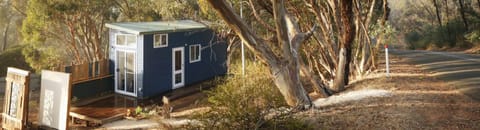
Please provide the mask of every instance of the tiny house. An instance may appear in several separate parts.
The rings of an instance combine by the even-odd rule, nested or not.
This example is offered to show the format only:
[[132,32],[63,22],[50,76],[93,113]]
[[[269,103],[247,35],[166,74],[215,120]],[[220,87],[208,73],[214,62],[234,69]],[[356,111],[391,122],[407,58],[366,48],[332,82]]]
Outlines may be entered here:
[[109,23],[105,26],[109,28],[109,50],[110,68],[115,80],[114,87],[114,92],[143,99],[157,95],[171,90],[203,81],[226,73],[226,49],[227,45],[218,38],[214,32],[205,25],[191,20],[181,20],[177,21],[143,22]]

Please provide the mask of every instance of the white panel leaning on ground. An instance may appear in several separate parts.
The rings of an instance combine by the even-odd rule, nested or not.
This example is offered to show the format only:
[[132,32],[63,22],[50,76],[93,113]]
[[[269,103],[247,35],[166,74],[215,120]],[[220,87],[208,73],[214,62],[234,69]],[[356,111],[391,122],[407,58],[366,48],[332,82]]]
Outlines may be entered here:
[[68,128],[68,119],[69,107],[71,91],[71,85],[70,74],[45,70],[42,70],[41,83],[40,107],[39,110],[39,122],[40,126],[54,128],[58,129],[63,130]]

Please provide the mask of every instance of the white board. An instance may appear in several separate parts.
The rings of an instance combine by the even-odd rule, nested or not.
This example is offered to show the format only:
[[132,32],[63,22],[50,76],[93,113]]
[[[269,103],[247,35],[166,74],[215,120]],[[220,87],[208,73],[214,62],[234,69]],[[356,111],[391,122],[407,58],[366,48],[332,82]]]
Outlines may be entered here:
[[41,81],[41,89],[39,115],[39,121],[40,125],[58,129],[63,130],[67,129],[68,118],[70,98],[71,94],[70,77],[70,73],[54,72],[55,71],[42,70]]

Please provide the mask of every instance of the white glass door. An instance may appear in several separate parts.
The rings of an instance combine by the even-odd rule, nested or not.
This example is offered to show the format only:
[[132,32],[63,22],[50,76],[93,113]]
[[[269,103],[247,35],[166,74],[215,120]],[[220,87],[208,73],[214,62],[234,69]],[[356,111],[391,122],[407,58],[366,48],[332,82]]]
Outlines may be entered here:
[[134,52],[122,51],[120,50],[116,52],[116,87],[115,92],[136,97],[136,85],[135,71],[136,73],[135,66],[135,54]]
[[184,86],[184,49],[183,47],[179,47],[177,48],[173,48],[172,55],[172,68],[173,72],[172,73],[172,77],[173,89],[178,88]]

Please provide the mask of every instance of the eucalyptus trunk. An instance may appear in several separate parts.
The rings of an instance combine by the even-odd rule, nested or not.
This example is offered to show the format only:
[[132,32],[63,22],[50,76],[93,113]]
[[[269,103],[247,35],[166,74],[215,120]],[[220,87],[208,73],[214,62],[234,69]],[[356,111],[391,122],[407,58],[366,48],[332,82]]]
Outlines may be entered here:
[[234,12],[230,4],[223,0],[208,0],[209,4],[214,8],[229,27],[246,43],[245,45],[257,55],[264,62],[269,66],[270,72],[276,86],[280,91],[288,105],[299,109],[303,109],[311,107],[311,101],[300,80],[299,73],[300,69],[299,58],[299,54],[298,52],[300,44],[302,43],[312,35],[313,29],[306,33],[302,33],[298,27],[298,23],[288,14],[285,8],[285,0],[272,0],[274,19],[276,35],[275,35],[278,42],[281,46],[281,55],[275,55],[274,50],[267,43],[268,40],[263,39],[253,32],[251,27],[250,27],[236,14]]
[[342,34],[340,42],[340,49],[338,57],[339,57],[337,66],[336,71],[337,69],[332,89],[335,91],[342,91],[349,82],[350,69],[351,57],[352,50],[351,47],[353,41],[355,37],[355,25],[353,19],[353,10],[352,12],[353,2],[350,0],[341,0],[340,3],[340,13],[342,28]]
[[465,8],[464,1],[462,0],[458,0],[460,8],[459,7],[460,12],[459,10],[462,19],[463,21],[463,25],[464,23],[465,28],[468,32],[469,28],[469,26],[468,21],[465,14]]

